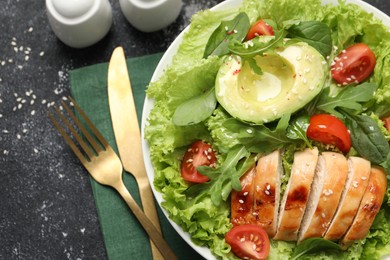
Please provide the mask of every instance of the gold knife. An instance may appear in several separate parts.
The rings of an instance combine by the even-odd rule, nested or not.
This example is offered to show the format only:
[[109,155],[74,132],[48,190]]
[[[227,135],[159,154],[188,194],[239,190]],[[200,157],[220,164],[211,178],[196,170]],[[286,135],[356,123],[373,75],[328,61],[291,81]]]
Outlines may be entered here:
[[[150,187],[145,168],[142,154],[141,137],[134,100],[130,80],[123,48],[118,46],[113,52],[109,63],[108,72],[108,97],[112,123],[119,154],[123,164],[124,169],[135,177],[139,188],[142,206],[145,213],[150,219],[157,229],[161,232],[161,230],[152,192]],[[150,240],[153,259],[164,259]]]

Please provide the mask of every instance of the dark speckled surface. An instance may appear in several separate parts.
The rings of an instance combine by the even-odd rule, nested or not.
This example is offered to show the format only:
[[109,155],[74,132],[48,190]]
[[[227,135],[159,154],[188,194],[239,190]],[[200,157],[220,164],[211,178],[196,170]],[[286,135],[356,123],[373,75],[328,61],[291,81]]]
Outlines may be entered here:
[[[47,120],[47,107],[58,102],[65,96],[69,95],[68,71],[73,69],[97,63],[108,61],[113,48],[118,45],[123,45],[129,58],[164,51],[189,22],[190,16],[198,10],[211,7],[221,1],[211,0],[185,0],[181,14],[174,24],[165,29],[155,33],[141,33],[130,26],[121,13],[118,1],[111,0],[113,11],[113,25],[108,35],[95,46],[79,50],[70,48],[61,43],[55,36],[49,26],[47,20],[44,0],[0,0],[0,259],[107,259],[100,230],[89,180],[85,171]],[[390,3],[382,0],[367,1],[390,15]]]

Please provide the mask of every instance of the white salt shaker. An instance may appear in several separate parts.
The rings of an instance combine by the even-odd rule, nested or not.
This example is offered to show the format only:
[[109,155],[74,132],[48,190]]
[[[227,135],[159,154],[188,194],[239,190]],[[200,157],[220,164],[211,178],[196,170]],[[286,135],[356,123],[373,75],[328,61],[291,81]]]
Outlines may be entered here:
[[49,23],[57,37],[68,46],[76,48],[83,48],[92,45],[102,39],[107,34],[111,27],[112,23],[112,9],[108,0],[46,0],[46,6]]
[[120,6],[123,13],[129,23],[137,29],[144,32],[151,32],[159,30],[167,26],[173,22],[178,16],[180,12],[182,5],[182,0],[120,0]]

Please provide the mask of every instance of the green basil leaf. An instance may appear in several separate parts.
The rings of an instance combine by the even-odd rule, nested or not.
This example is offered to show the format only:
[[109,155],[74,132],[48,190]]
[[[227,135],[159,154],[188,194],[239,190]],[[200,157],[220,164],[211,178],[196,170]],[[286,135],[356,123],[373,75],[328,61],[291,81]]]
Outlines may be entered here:
[[318,109],[334,115],[340,118],[342,116],[335,108],[344,108],[353,110],[361,112],[362,108],[361,102],[362,103],[368,102],[373,96],[378,86],[374,83],[365,83],[355,86],[348,86],[343,88],[337,95],[333,97],[329,95],[330,88],[327,88],[322,91],[318,99],[316,104]]
[[328,240],[321,238],[309,238],[297,245],[292,256],[292,260],[299,259],[299,257],[303,256],[303,255],[317,252],[321,250],[341,250],[341,246],[338,244],[329,240]]
[[364,115],[352,115],[343,110],[343,113],[346,117],[346,124],[350,132],[351,137],[352,145],[357,152],[363,157],[368,160],[376,164],[380,164],[386,161],[390,151],[389,144],[375,121],[371,117]]
[[216,29],[211,35],[207,42],[203,57],[206,58],[211,55],[221,56],[229,54],[229,44],[232,39],[236,40],[240,42],[244,39],[250,27],[250,22],[249,18],[247,14],[243,12],[241,12],[233,19],[229,21],[223,21]]
[[216,107],[217,102],[214,88],[213,88],[199,96],[190,99],[179,105],[176,109],[172,118],[174,124],[176,125],[183,126],[195,124],[201,122],[207,118],[212,114]]
[[288,30],[287,37],[296,38],[307,43],[316,49],[326,58],[331,52],[332,48],[332,41],[330,28],[326,24],[319,21],[302,21],[298,24],[294,24],[286,30]]
[[287,129],[287,137],[294,140],[303,140],[306,144],[307,146],[311,148],[312,147],[311,143],[307,137],[306,134],[307,129],[310,123],[310,116],[306,114],[304,115],[299,116],[290,122],[290,123]]

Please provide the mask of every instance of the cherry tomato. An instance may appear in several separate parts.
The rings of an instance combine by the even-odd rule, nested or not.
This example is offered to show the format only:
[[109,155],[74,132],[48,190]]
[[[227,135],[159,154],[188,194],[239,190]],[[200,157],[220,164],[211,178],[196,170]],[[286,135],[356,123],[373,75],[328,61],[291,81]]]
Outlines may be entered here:
[[371,49],[365,44],[361,43],[357,43],[347,48],[340,53],[333,64],[331,68],[332,77],[340,84],[347,85],[351,83],[359,83],[368,78],[374,69],[376,63],[376,59],[375,55]]
[[256,37],[261,35],[270,36],[274,35],[274,32],[273,27],[268,24],[263,20],[260,20],[251,26],[246,36],[246,40],[250,40]]
[[351,146],[351,141],[349,132],[347,128],[341,120],[334,116],[327,114],[319,114],[313,115],[310,119],[310,123],[306,133],[307,137],[313,140],[320,142],[324,144],[329,144],[334,145],[342,152],[346,153],[350,150]]
[[237,256],[243,259],[254,259],[259,260],[264,259],[268,256],[270,249],[270,242],[267,234],[265,230],[261,227],[257,225],[251,224],[245,224],[243,225],[235,226],[225,235],[225,239],[227,243],[231,246],[232,252]]
[[183,179],[190,182],[199,183],[207,182],[209,179],[208,177],[201,174],[196,170],[196,167],[201,166],[211,166],[215,165],[216,159],[215,153],[212,149],[210,144],[208,144],[202,141],[195,141],[189,148],[186,152],[183,158],[181,166],[181,174]]

